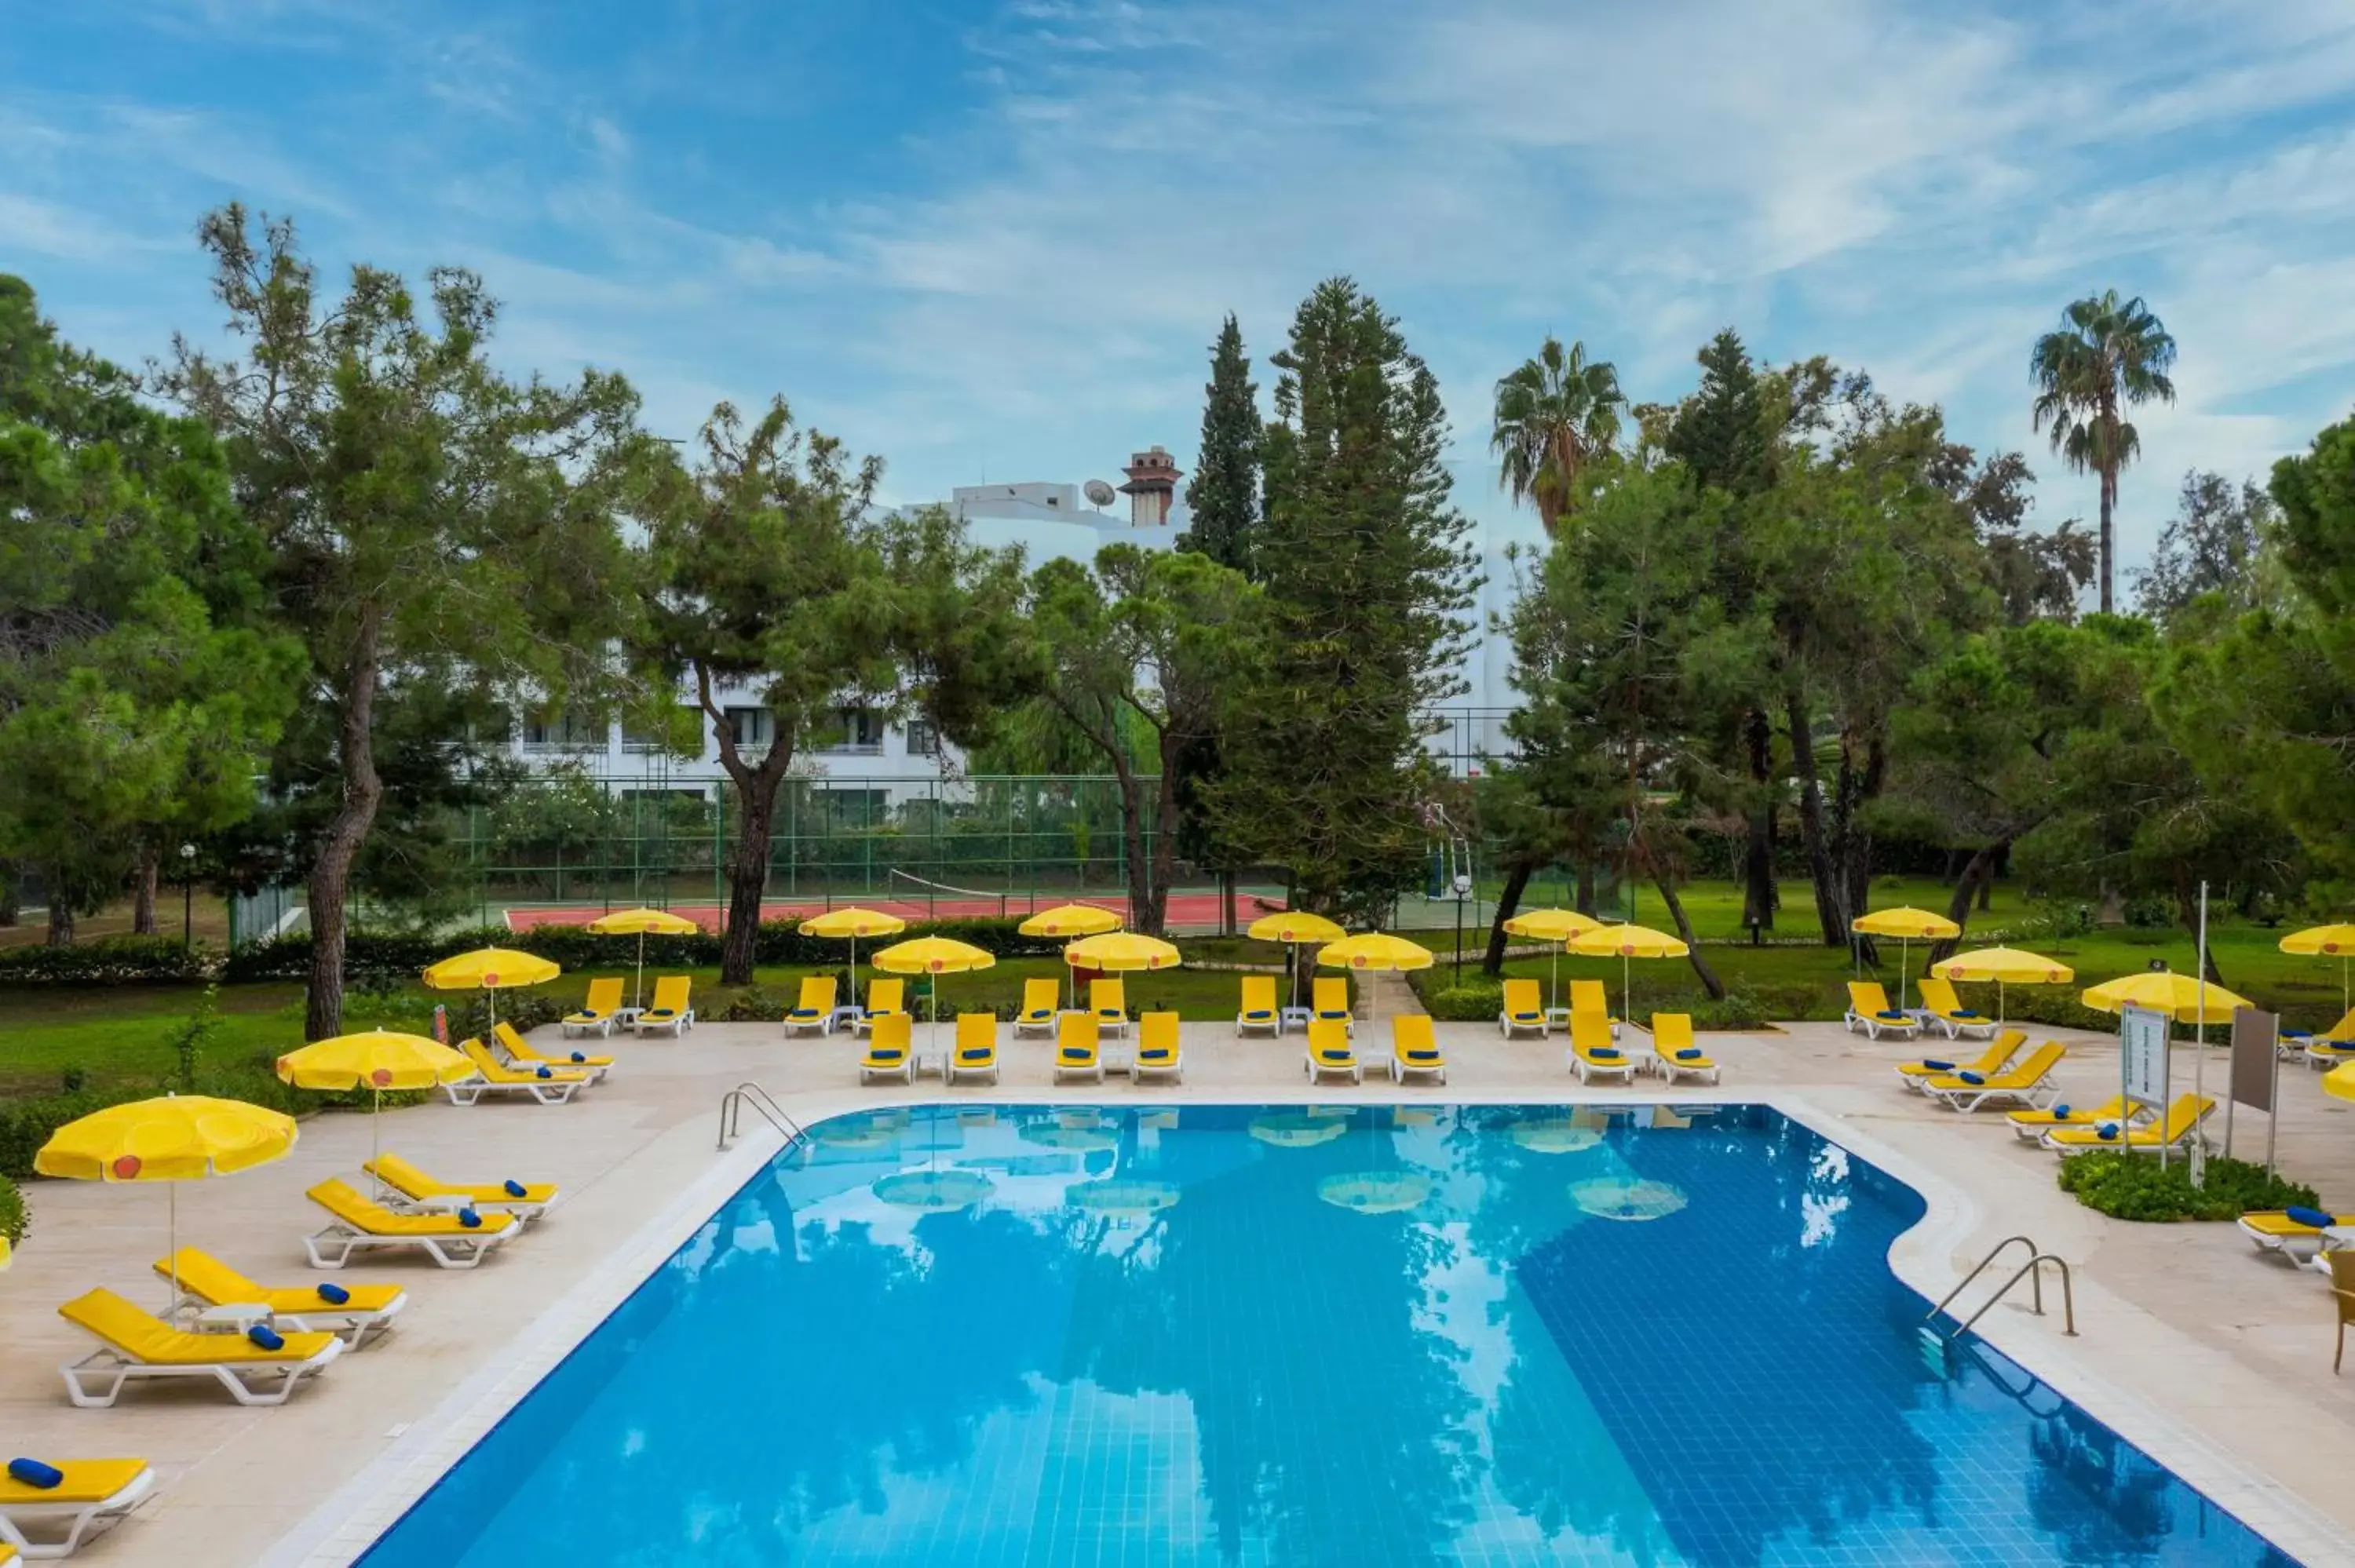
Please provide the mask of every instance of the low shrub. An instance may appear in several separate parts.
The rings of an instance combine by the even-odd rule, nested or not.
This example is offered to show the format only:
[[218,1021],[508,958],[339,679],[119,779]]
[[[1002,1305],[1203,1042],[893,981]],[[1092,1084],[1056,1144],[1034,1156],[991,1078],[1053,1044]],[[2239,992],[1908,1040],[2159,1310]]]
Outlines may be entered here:
[[2226,1221],[2252,1211],[2317,1205],[2318,1196],[2312,1188],[2267,1172],[2260,1164],[2221,1157],[2207,1159],[2203,1168],[2204,1186],[2192,1187],[2188,1160],[2171,1158],[2164,1170],[2153,1156],[2094,1151],[2068,1156],[2060,1163],[2059,1185],[2088,1207],[2114,1218],[2136,1222]]
[[27,1210],[20,1192],[13,1181],[5,1176],[0,1176],[0,1238],[4,1238],[13,1246],[22,1242],[27,1228]]
[[570,1003],[535,991],[512,990],[500,992],[495,1006],[486,994],[481,991],[456,993],[447,1005],[452,1043],[469,1038],[487,1038],[496,1021],[505,1021],[522,1034],[561,1019],[572,1009]]
[[1461,985],[1433,985],[1419,988],[1426,1010],[1434,1020],[1447,1022],[1479,1022],[1494,1023],[1503,1010],[1502,985],[1493,981],[1468,981]]
[[0,1101],[0,1177],[22,1179],[34,1175],[34,1156],[59,1126],[107,1107],[142,1098],[155,1091],[147,1086],[128,1085],[101,1089]]
[[0,948],[0,984],[97,985],[193,982],[206,979],[219,965],[218,954],[200,945],[190,948],[176,937],[113,936],[57,948],[40,945]]
[[774,1022],[783,1020],[787,1003],[762,987],[754,985],[725,997],[714,1010],[707,1011],[699,1006],[697,1010],[698,1022]]

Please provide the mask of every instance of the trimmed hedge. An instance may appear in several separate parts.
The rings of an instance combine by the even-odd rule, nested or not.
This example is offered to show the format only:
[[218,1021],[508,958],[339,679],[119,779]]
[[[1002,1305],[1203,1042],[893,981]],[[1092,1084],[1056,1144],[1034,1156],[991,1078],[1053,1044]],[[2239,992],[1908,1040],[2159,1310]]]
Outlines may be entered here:
[[2114,1218],[2133,1222],[2227,1221],[2254,1211],[2317,1206],[2318,1198],[2312,1188],[2267,1172],[2261,1164],[2216,1156],[2203,1161],[2204,1187],[2192,1188],[2188,1159],[2171,1158],[2164,1171],[2156,1156],[2095,1150],[2067,1156],[2061,1163],[2057,1182],[2086,1206]]
[[208,978],[218,962],[218,954],[202,946],[189,948],[175,937],[113,936],[59,948],[38,945],[0,948],[0,984],[56,984],[73,985],[198,982]]
[[[540,956],[570,969],[606,969],[634,963],[639,949],[636,938],[593,934],[580,927],[543,927],[527,933],[511,933],[502,927],[485,927],[427,936],[355,934],[346,940],[346,974],[378,971],[412,975],[443,958],[487,946],[504,947]],[[937,936],[963,941],[1000,958],[1050,957],[1060,953],[1061,938],[1024,937],[1017,920],[987,918],[911,923],[904,936]],[[313,942],[307,932],[243,948],[228,958],[220,978],[229,982],[307,978]],[[803,936],[793,921],[772,921],[761,926],[754,958],[759,966],[815,967],[841,963],[848,954],[846,941]],[[720,964],[721,938],[714,933],[647,937],[644,948],[648,968],[711,969]],[[861,943],[863,952],[885,943]]]

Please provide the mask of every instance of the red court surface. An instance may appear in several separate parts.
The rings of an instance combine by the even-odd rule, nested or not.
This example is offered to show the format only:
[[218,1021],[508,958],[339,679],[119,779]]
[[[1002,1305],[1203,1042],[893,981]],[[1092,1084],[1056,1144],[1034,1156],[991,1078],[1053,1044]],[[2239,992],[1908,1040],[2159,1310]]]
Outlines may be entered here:
[[[925,900],[863,899],[847,895],[835,898],[830,905],[823,900],[763,901],[762,922],[800,919],[854,904],[912,922],[932,919],[1020,916],[1035,912],[1032,895],[1014,895],[1000,897]],[[510,906],[504,914],[509,930],[522,932],[547,926],[584,926],[608,912],[602,906]],[[1171,927],[1215,930],[1220,920],[1220,899],[1215,891],[1170,894],[1165,917]],[[1094,905],[1126,917],[1126,900],[1121,896],[1098,895],[1073,897],[1043,893],[1036,895],[1036,908],[1050,908],[1071,901]],[[1245,924],[1263,914],[1284,907],[1282,896],[1246,892],[1237,895],[1238,918]],[[668,912],[696,922],[708,931],[719,930],[722,907],[712,904],[669,905]]]

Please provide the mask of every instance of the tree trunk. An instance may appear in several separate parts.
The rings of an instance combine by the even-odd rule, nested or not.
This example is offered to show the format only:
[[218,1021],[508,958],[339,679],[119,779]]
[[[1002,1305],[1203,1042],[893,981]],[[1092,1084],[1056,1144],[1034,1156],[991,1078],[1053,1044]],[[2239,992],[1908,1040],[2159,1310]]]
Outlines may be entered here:
[[758,937],[768,877],[771,841],[775,804],[784,768],[772,768],[766,758],[759,767],[745,769],[737,780],[740,814],[738,829],[730,851],[727,868],[730,895],[722,947],[721,982],[726,985],[751,984],[757,957]]
[[[1156,789],[1153,834],[1144,890],[1146,901],[1142,922],[1136,928],[1150,936],[1166,936],[1167,897],[1174,874],[1177,836],[1175,832],[1177,770],[1165,748],[1162,769]],[[1140,823],[1134,836],[1141,841],[1143,831]]]
[[1574,900],[1576,912],[1594,918],[1597,897],[1594,870],[1591,860],[1582,856],[1577,864]]
[[1224,936],[1231,938],[1237,935],[1239,930],[1237,887],[1238,877],[1234,869],[1227,868],[1220,872],[1221,907],[1221,931]]
[[2114,611],[2114,579],[2115,541],[2114,522],[2115,479],[2114,471],[2105,467],[2100,475],[2098,543],[2100,580],[2099,587],[2099,610],[2105,615]]
[[[1977,851],[1965,864],[1949,904],[1946,916],[1966,930],[1975,894],[1981,893],[1992,880],[1996,865],[2009,841],[1998,841]],[[1939,940],[1931,946],[1928,961],[1934,963],[1951,956],[1960,943],[1960,937]]]
[[1678,934],[1689,948],[1689,961],[1711,1000],[1723,1000],[1726,994],[1725,987],[1704,959],[1687,914],[1670,879],[1656,867],[1652,874],[1656,887],[1670,915]]
[[0,927],[14,927],[20,924],[21,917],[22,866],[15,862],[0,861]]
[[1774,876],[1774,820],[1772,798],[1771,733],[1764,709],[1753,709],[1743,722],[1752,786],[1756,794],[1749,816],[1749,834],[1744,863],[1744,926],[1754,930],[1772,930],[1777,897]]
[[70,900],[53,891],[48,896],[48,910],[47,945],[53,948],[72,946],[75,934],[75,913]]
[[1506,878],[1498,895],[1480,972],[1491,978],[1500,977],[1508,936],[1504,924],[1517,914],[1519,902],[1536,869],[1535,862],[1517,860],[1508,863]]
[[1803,700],[1796,695],[1787,700],[1786,723],[1794,767],[1800,782],[1799,810],[1803,842],[1807,859],[1823,946],[1842,948],[1849,945],[1849,910],[1841,896],[1825,823],[1822,789],[1814,754],[1811,724]]
[[140,842],[133,872],[133,931],[134,935],[152,936],[156,935],[156,902],[159,875],[159,853],[157,844],[150,838]]
[[[1156,894],[1156,863],[1164,849],[1170,847],[1169,835],[1162,835],[1162,842],[1149,852],[1145,842],[1145,805],[1142,782],[1124,762],[1115,762],[1115,774],[1121,801],[1122,831],[1127,875],[1131,929],[1151,936],[1161,936],[1162,913]],[[1162,773],[1165,789],[1170,776],[1167,767]]]
[[326,828],[309,881],[309,918],[313,938],[306,1004],[305,1038],[314,1042],[341,1033],[348,890],[351,868],[382,801],[382,782],[373,761],[373,707],[380,680],[379,628],[375,611],[364,613],[346,678],[338,724],[338,748],[342,777],[342,801]]

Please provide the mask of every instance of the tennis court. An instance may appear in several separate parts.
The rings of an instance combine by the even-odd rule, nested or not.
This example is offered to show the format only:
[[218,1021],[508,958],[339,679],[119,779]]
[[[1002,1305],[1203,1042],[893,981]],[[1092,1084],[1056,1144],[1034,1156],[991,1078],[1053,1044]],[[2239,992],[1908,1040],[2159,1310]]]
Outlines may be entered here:
[[[893,871],[890,894],[763,900],[761,918],[764,922],[805,918],[836,907],[855,905],[913,922],[944,919],[1018,917],[1071,902],[1095,905],[1127,918],[1128,906],[1125,891],[1007,893],[954,887]],[[608,911],[608,905],[515,905],[503,911],[509,930],[522,932],[550,926],[585,926]],[[1215,890],[1173,891],[1167,898],[1165,923],[1174,930],[1216,931],[1220,922],[1220,897]],[[1236,916],[1242,924],[1285,906],[1282,890],[1268,888],[1238,889]],[[724,906],[711,903],[672,903],[667,910],[710,931],[719,930]]]

